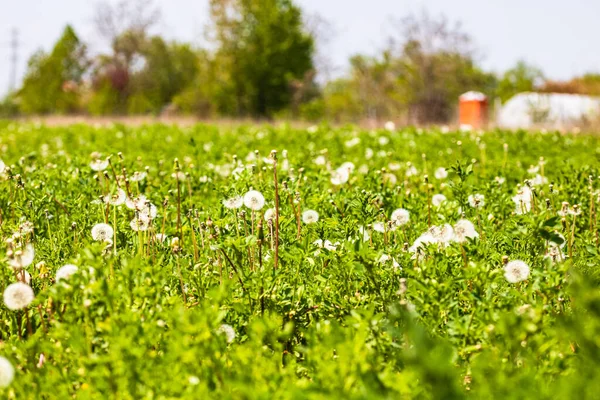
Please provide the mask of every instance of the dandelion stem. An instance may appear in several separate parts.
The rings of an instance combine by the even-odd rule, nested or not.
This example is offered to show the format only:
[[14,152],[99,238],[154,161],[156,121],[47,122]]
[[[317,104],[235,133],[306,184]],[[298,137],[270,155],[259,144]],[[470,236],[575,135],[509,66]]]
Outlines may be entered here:
[[275,202],[275,244],[274,263],[274,267],[275,271],[278,267],[279,249],[279,196],[278,189],[277,166],[277,160],[276,151],[272,151],[273,162],[273,174],[274,180]]

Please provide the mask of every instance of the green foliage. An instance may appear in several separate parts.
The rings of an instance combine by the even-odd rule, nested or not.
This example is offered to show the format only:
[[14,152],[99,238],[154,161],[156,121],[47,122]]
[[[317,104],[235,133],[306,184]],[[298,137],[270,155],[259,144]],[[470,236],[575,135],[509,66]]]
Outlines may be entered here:
[[504,102],[509,99],[517,93],[534,91],[539,84],[543,77],[541,70],[533,66],[528,65],[523,61],[519,61],[512,69],[506,71],[498,83],[498,86],[496,92],[497,96]]
[[214,61],[219,71],[219,80],[223,86],[224,96],[217,96],[215,100],[219,110],[226,114],[267,117],[289,105],[292,99],[292,84],[296,81],[301,81],[312,68],[313,38],[303,28],[300,9],[290,0],[211,0],[210,4],[213,36],[218,46]]
[[41,114],[53,112],[66,113],[77,111],[79,107],[78,87],[87,68],[88,64],[85,53],[86,49],[79,39],[71,26],[67,26],[51,52],[47,54],[41,51],[34,54],[28,62],[28,69],[25,76],[22,87],[17,94],[21,111],[27,114]]
[[[302,130],[284,126],[236,127],[226,130],[204,125],[182,128],[161,125],[94,127],[83,125],[60,128],[0,122],[4,167],[0,178],[4,267],[0,272],[0,290],[24,277],[8,265],[26,242],[35,246],[34,262],[25,266],[36,298],[25,310],[0,309],[0,353],[16,368],[12,385],[0,389],[2,399],[118,398],[127,399],[166,398],[352,398],[497,399],[514,398],[593,398],[598,391],[600,310],[597,226],[599,137],[497,131],[480,133],[421,130],[362,131],[352,127],[333,129],[323,126]],[[417,250],[407,248],[432,226],[452,225],[466,217],[480,235],[467,240],[430,243]],[[147,230],[136,232],[130,226],[149,204],[112,205],[106,203],[121,187],[132,199],[143,193],[158,213],[149,219]],[[259,210],[229,208],[227,200],[252,189],[262,192],[266,204]],[[503,268],[503,256],[529,264],[530,274],[520,282],[510,284]],[[269,152],[278,151],[279,236],[265,210],[275,207],[274,168]],[[98,223],[108,223],[117,234],[95,242],[90,231]],[[530,209],[523,209],[512,198],[531,185]],[[410,212],[409,222],[397,226],[389,218],[400,206]],[[78,273],[57,282],[56,272],[64,264],[78,265]],[[319,221],[304,223],[302,212],[317,210]],[[346,183],[339,181],[341,164],[352,170]],[[478,192],[486,200],[475,208],[469,198]],[[228,341],[222,324],[230,325],[236,336]],[[559,215],[565,201],[579,206]],[[447,200],[433,205],[432,194],[443,194]],[[275,269],[275,243],[278,247],[278,265]],[[110,164],[96,166],[111,155]]]

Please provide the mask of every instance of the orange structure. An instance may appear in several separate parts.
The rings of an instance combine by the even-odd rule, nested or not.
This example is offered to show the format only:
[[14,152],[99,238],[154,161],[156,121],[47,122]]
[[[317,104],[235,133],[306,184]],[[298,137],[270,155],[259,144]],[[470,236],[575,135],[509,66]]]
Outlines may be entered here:
[[483,93],[472,91],[465,93],[459,97],[459,123],[461,127],[477,129],[485,127],[487,121],[488,103],[487,98]]

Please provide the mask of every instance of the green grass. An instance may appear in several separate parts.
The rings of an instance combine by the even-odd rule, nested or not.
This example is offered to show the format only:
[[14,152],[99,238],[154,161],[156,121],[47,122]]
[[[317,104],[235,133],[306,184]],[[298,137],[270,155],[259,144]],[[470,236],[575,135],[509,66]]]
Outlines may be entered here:
[[[85,125],[57,128],[0,122],[0,157],[7,167],[0,178],[1,232],[6,255],[0,278],[1,290],[24,277],[9,265],[15,253],[30,243],[36,251],[33,262],[25,267],[36,298],[25,309],[13,310],[0,305],[0,352],[15,368],[14,380],[0,391],[2,399],[129,399],[432,398],[593,398],[600,390],[600,309],[597,220],[600,139],[594,136],[493,131],[443,133],[435,130],[363,131],[350,127],[300,130],[287,127],[247,127],[220,129],[202,125],[186,128],[163,126],[97,128]],[[145,231],[133,232],[130,223],[146,211],[106,204],[100,199],[121,187],[133,197],[143,193],[158,212]],[[454,225],[463,218],[472,222],[478,235],[462,242],[432,243],[411,252],[413,243],[433,226]],[[266,203],[260,210],[224,208],[223,201],[251,190],[262,192]],[[525,280],[511,284],[505,276],[503,261],[523,260],[531,270]],[[277,149],[279,228],[263,214],[276,204],[271,150]],[[90,230],[98,223],[107,223],[115,230],[114,243],[94,241]],[[348,161],[355,165],[346,183],[332,184],[332,172]],[[389,222],[394,209],[408,209],[411,218],[405,226]],[[78,273],[56,282],[56,271],[65,264],[78,265]],[[106,173],[92,170],[90,163],[111,156]],[[563,202],[578,206],[578,215],[559,216]],[[303,223],[302,213],[313,209],[320,215],[316,223]],[[473,208],[468,198],[476,193],[484,196],[483,207]],[[447,200],[438,206],[430,204],[434,194],[443,194]],[[532,179],[519,204],[511,199]],[[137,173],[148,172],[144,180],[123,180]],[[223,323],[232,327],[236,337],[228,340]],[[440,166],[448,171],[446,179],[435,178]],[[316,240],[330,241],[326,249],[318,246]],[[560,262],[544,257],[551,250]],[[34,225],[29,234],[25,222]]]

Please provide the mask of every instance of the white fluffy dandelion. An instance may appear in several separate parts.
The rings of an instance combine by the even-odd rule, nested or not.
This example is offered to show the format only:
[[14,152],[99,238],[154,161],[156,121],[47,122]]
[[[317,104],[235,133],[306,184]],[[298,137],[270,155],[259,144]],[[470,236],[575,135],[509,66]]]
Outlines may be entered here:
[[399,209],[394,210],[391,215],[391,221],[397,226],[401,226],[405,225],[409,222],[410,218],[410,214],[409,211],[403,208],[399,208]]
[[8,254],[8,261],[9,265],[15,269],[21,269],[26,267],[30,265],[33,261],[35,254],[34,248],[31,244],[27,244],[24,248],[13,250]]
[[76,265],[70,264],[66,264],[58,269],[56,273],[56,280],[57,282],[61,280],[67,280],[78,271],[78,267]]
[[448,175],[448,173],[446,169],[442,167],[435,169],[434,175],[436,179],[441,180],[446,179]]
[[434,226],[430,228],[429,232],[437,242],[443,245],[448,245],[454,238],[454,231],[451,225],[447,224],[439,226]]
[[453,228],[454,232],[454,241],[461,243],[466,242],[468,239],[477,238],[479,235],[475,229],[474,225],[469,221],[465,219],[460,219],[462,220],[457,221]]
[[3,294],[3,299],[6,306],[11,310],[19,310],[27,307],[34,299],[34,292],[30,286],[22,282],[17,282],[7,286]]
[[307,210],[302,213],[302,220],[305,224],[309,224],[316,223],[319,219],[319,215],[316,211],[312,210]]
[[258,191],[254,190],[249,190],[244,196],[243,201],[245,206],[250,209],[255,211],[259,210],[263,208],[265,204],[265,199],[263,195]]
[[265,211],[264,216],[265,221],[270,221],[274,222],[275,220],[276,215],[275,208],[270,208]]
[[217,334],[225,336],[227,344],[228,343],[232,343],[235,339],[236,335],[235,331],[233,327],[227,324],[222,324],[217,330]]
[[98,172],[103,171],[109,166],[109,163],[107,159],[101,160],[103,159],[94,159],[90,164],[90,168],[93,170]]
[[8,387],[14,379],[14,368],[12,364],[9,360],[4,357],[0,356],[0,387]]
[[348,182],[350,176],[350,172],[349,169],[345,168],[339,168],[331,172],[330,182],[334,185],[338,186]]
[[244,199],[240,196],[236,196],[223,200],[223,204],[226,208],[231,209],[236,209],[241,208],[244,203]]
[[122,189],[118,188],[116,193],[115,193],[111,195],[106,195],[104,198],[104,202],[111,205],[115,206],[119,206],[125,203],[125,202],[127,198],[126,192]]
[[133,210],[141,210],[145,205],[147,201],[147,197],[142,194],[140,194],[140,195],[132,199],[131,198],[127,198],[125,202],[126,207]]
[[485,204],[485,199],[484,195],[480,194],[473,194],[475,195],[471,195],[468,197],[468,201],[471,207],[476,208],[480,208],[484,206]]
[[441,194],[436,194],[432,196],[432,205],[435,207],[440,207],[447,199],[445,195]]
[[103,241],[112,240],[114,232],[112,227],[108,224],[104,223],[98,223],[92,228],[91,232],[93,240],[98,241]]
[[515,283],[526,280],[529,276],[530,272],[530,268],[524,261],[518,260],[514,260],[507,263],[504,267],[504,275],[508,282]]
[[136,218],[132,219],[130,222],[130,226],[132,230],[137,232],[140,231],[145,231],[147,230],[149,226],[149,222],[148,218],[144,218],[142,213]]

